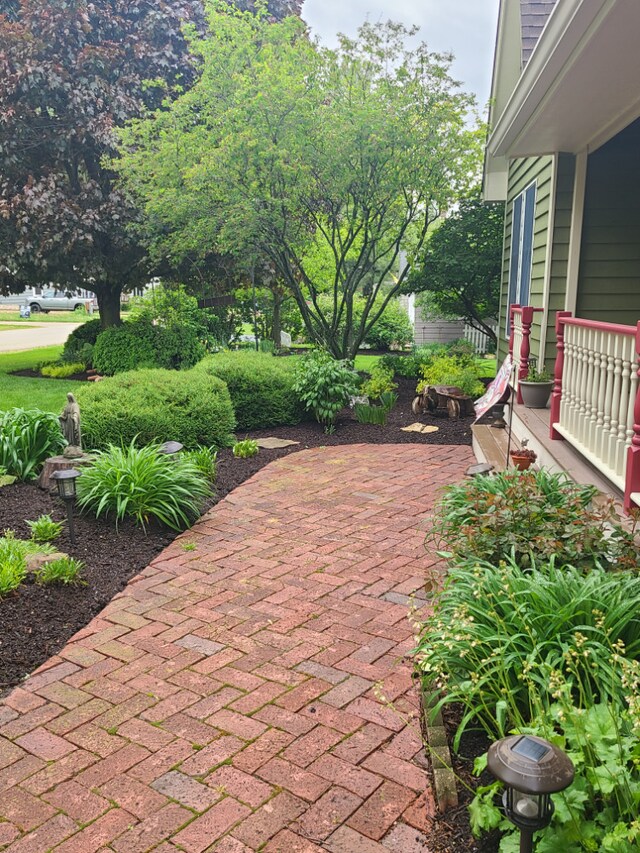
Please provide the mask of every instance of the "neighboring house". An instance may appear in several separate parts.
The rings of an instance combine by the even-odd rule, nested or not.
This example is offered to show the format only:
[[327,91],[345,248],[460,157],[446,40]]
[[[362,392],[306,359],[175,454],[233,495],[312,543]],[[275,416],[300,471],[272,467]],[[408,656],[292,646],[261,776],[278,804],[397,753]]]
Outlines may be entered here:
[[[400,296],[400,302],[403,308],[408,314],[414,330],[414,345],[419,346],[435,343],[444,344],[464,338],[472,342],[478,353],[483,354],[491,350],[491,341],[487,335],[465,323],[464,319],[448,319],[425,317],[422,310],[416,303],[415,293],[408,296]],[[494,327],[494,320],[490,323]]]
[[[504,261],[499,332],[499,354],[505,356],[511,342],[519,376],[525,374],[527,358],[556,373],[548,428],[553,441],[543,442],[542,432],[534,436],[550,454],[563,438],[617,488],[625,493],[625,505],[640,504],[640,402],[638,394],[640,291],[640,9],[639,0],[501,0],[484,179],[485,199],[506,201]],[[536,433],[524,414],[519,424],[521,433]],[[511,311],[512,304],[532,309]]]

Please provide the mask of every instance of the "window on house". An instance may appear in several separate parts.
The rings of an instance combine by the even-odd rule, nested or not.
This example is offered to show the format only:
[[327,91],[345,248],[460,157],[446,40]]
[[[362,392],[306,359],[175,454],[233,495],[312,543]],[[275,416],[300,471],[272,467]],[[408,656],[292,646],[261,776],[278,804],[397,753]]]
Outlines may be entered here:
[[[536,184],[534,183],[515,198],[513,205],[512,230],[510,260],[508,305],[517,304],[524,306],[529,304],[532,264],[533,237],[534,232],[536,194]],[[507,337],[510,333],[509,322],[509,310],[507,310]]]

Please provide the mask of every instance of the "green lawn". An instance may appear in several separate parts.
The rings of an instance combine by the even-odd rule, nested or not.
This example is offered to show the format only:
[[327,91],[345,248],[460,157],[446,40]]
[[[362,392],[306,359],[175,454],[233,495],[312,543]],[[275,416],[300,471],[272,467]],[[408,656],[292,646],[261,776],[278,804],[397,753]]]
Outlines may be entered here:
[[63,346],[57,345],[22,352],[0,353],[0,405],[3,410],[18,407],[28,409],[38,409],[59,413],[65,405],[67,392],[73,392],[83,384],[76,381],[28,378],[7,375],[13,371],[36,367],[41,363],[57,360],[60,356]]
[[61,322],[68,323],[83,323],[90,319],[100,318],[97,311],[92,315],[88,315],[83,311],[74,312],[56,311],[52,311],[47,314],[42,312],[36,313],[32,313],[30,318],[20,318],[18,309],[14,310],[0,310],[0,321],[7,321],[18,324],[21,326],[25,324]]
[[489,357],[478,357],[476,361],[479,376],[482,377],[495,378],[497,367],[497,360],[495,356]]
[[0,322],[0,332],[7,331],[23,329],[23,325]]

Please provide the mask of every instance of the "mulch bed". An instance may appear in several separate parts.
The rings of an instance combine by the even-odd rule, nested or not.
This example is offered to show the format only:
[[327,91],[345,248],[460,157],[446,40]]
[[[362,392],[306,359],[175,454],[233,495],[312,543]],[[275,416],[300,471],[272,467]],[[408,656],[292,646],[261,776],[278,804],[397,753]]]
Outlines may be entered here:
[[[55,546],[86,563],[85,585],[73,588],[38,586],[30,577],[15,594],[0,602],[0,697],[23,680],[42,663],[62,648],[70,637],[84,626],[140,571],[174,539],[175,533],[151,525],[146,532],[125,521],[116,530],[113,524],[92,517],[76,517],[76,546],[71,545],[66,527]],[[326,436],[318,424],[310,421],[294,426],[250,431],[251,438],[273,436],[296,441],[300,444],[277,450],[262,449],[253,459],[235,459],[229,448],[219,451],[215,498],[206,506],[207,510],[272,460],[307,448],[362,443],[402,443],[471,445],[471,418],[454,421],[429,415],[416,418],[410,410],[415,392],[415,380],[398,379],[399,400],[385,426],[361,425],[347,409],[338,417],[335,434]],[[30,532],[24,521],[48,513],[57,521],[66,519],[63,502],[32,484],[17,484],[0,489],[0,530],[13,529],[18,537],[29,538]],[[433,853],[448,853],[452,851],[496,851],[497,844],[478,843],[470,837],[466,805],[470,797],[462,787],[462,806],[439,819],[429,845]],[[454,757],[455,770],[462,779],[469,781],[474,757],[484,751],[485,746],[467,739],[459,756]],[[427,435],[402,431],[401,427],[417,422],[438,426],[438,431]],[[419,476],[419,472],[407,472],[407,477]],[[27,370],[20,375],[31,375]]]

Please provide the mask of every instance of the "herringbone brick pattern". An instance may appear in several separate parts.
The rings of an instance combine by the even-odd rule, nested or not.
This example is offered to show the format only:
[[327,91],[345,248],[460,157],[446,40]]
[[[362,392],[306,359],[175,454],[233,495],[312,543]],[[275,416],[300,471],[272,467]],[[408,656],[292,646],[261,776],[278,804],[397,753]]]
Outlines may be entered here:
[[148,567],[60,652],[0,704],[0,848],[15,853],[143,853],[280,851],[284,853],[375,853],[427,851],[432,802],[416,716],[417,700],[406,655],[413,644],[410,605],[426,606],[422,591],[425,571],[436,562],[423,546],[425,521],[439,486],[456,478],[472,457],[469,448],[406,445],[361,445],[304,451],[272,463],[219,504]]

